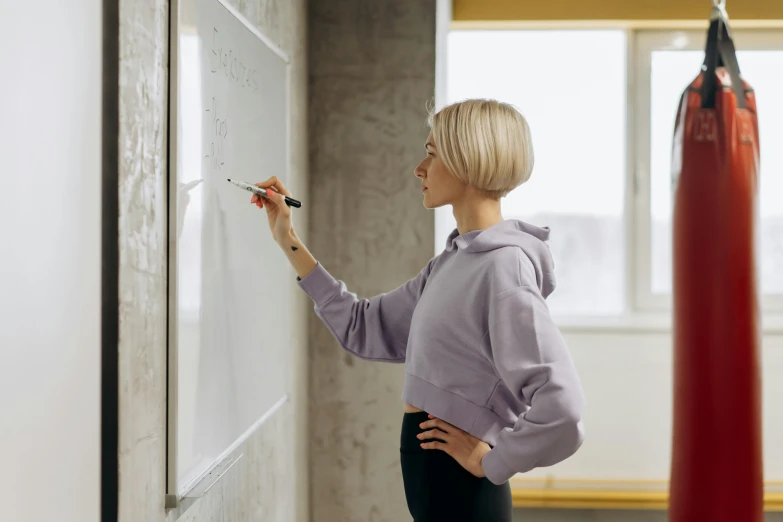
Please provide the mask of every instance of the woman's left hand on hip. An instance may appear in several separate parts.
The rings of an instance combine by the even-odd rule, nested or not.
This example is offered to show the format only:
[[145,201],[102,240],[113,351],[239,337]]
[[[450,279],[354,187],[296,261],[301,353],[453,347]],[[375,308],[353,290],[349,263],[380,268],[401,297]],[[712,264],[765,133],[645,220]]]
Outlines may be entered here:
[[442,420],[429,415],[429,420],[419,424],[421,428],[427,430],[417,436],[420,440],[427,441],[422,443],[421,447],[426,450],[439,450],[443,451],[452,457],[464,468],[478,478],[486,477],[481,463],[483,456],[491,450],[488,444]]

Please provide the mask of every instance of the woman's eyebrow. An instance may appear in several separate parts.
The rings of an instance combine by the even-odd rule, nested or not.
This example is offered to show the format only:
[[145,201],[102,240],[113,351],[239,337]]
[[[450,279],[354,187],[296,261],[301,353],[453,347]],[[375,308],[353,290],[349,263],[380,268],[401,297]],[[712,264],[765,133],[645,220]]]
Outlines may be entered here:
[[435,147],[433,143],[428,141],[425,145],[425,149],[430,148],[435,149]]

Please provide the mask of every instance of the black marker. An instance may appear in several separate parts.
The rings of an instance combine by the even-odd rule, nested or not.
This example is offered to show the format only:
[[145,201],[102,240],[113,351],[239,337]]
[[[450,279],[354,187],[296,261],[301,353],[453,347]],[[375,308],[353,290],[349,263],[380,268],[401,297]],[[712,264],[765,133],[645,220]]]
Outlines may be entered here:
[[[263,197],[268,199],[268,196],[265,189],[240,181],[227,178],[227,182],[228,181],[238,187],[251,192],[255,194]],[[301,202],[287,196],[284,196],[286,204],[290,207],[297,208],[301,208]]]

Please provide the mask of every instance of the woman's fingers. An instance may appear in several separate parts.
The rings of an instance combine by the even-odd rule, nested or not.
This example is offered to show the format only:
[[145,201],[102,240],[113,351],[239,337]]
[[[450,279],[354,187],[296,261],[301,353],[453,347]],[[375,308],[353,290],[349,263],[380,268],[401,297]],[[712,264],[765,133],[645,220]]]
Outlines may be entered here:
[[442,442],[436,441],[428,442],[420,444],[422,449],[431,450],[440,450],[450,455],[451,455],[451,447],[447,444]]
[[453,427],[449,424],[437,418],[435,418],[430,415],[430,419],[420,424],[420,428],[424,429],[429,428],[435,428],[441,430],[442,432],[449,433]]
[[289,216],[291,212],[285,201],[285,196],[277,192],[270,188],[267,188],[267,194],[266,205],[271,205],[269,204],[275,205],[282,215]]
[[259,208],[263,208],[263,198],[257,194],[253,194],[250,200],[250,203],[253,204]]
[[285,187],[281,181],[275,176],[274,176],[261,183],[256,183],[256,186],[266,189],[271,188],[277,192],[286,196],[291,196],[291,194]]
[[434,429],[433,430],[429,430],[421,433],[417,436],[420,440],[424,440],[435,439],[446,442],[450,435],[440,430]]

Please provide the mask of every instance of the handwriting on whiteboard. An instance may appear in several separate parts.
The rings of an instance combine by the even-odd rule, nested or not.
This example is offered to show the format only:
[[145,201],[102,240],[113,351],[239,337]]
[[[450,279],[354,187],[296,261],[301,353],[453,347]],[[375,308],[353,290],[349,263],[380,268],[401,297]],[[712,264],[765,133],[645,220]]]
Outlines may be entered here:
[[206,121],[210,122],[209,131],[209,137],[211,140],[211,144],[205,159],[210,159],[212,171],[220,171],[225,162],[223,152],[223,143],[228,133],[228,124],[227,119],[218,112],[217,100],[213,97],[210,109],[205,109],[205,113],[210,113],[210,117]]
[[212,53],[210,59],[212,73],[222,73],[233,82],[237,84],[242,88],[246,87],[254,91],[258,89],[258,84],[255,77],[257,71],[245,65],[234,50],[223,44],[218,29],[213,27]]

